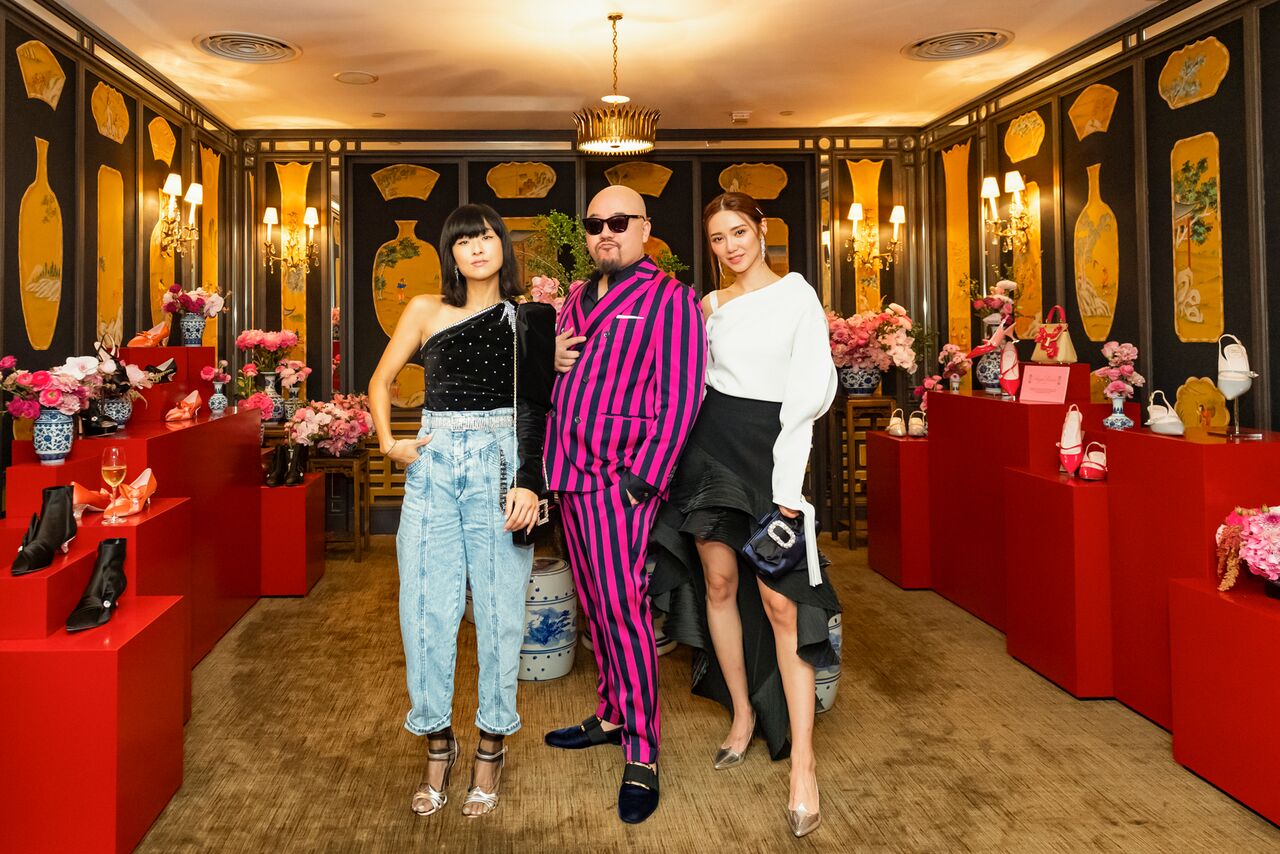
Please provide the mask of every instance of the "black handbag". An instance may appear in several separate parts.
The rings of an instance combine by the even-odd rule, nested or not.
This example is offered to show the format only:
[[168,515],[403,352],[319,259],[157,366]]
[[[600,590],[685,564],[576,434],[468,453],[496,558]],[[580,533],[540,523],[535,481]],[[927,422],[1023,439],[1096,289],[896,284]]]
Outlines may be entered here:
[[759,520],[758,526],[753,532],[742,549],[743,554],[756,570],[757,574],[765,578],[776,578],[804,567],[806,558],[806,549],[803,516],[788,518],[775,508]]
[[[513,542],[520,546],[532,546],[536,544],[543,533],[551,529],[550,523],[558,514],[558,508],[550,496],[539,499],[537,516],[532,530],[519,529],[512,532]],[[518,440],[519,429],[518,404],[519,399],[520,363],[519,354],[522,342],[519,331],[521,320],[516,314],[512,318],[513,340],[513,435],[517,443],[517,453],[514,466],[519,467]],[[515,487],[515,471],[512,472],[511,482],[507,484],[506,471],[501,474],[503,486],[502,493],[500,497],[501,507],[505,512],[506,504],[506,496],[510,489]],[[543,467],[545,487],[545,461]],[[549,379],[546,390],[549,396]],[[529,375],[533,378],[537,373]]]

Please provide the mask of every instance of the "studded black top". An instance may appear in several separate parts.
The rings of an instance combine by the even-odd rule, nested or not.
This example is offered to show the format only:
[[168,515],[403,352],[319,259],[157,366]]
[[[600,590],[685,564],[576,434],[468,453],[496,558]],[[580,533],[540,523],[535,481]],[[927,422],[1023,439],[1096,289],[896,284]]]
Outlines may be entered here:
[[424,409],[434,411],[487,411],[511,406],[513,398],[513,329],[508,302],[502,302],[474,314],[432,335],[423,346],[421,353],[425,377]]

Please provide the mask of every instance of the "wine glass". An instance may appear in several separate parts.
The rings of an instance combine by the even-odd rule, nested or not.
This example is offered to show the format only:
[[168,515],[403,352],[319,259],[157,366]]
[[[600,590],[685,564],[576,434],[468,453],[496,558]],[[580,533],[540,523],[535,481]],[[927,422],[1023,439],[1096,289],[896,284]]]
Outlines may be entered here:
[[[126,461],[124,449],[118,446],[113,446],[104,449],[101,461],[101,473],[103,479],[111,489],[111,502],[110,506],[114,506],[117,494],[117,488],[123,481],[126,475]],[[104,517],[103,524],[110,525],[123,524],[123,517],[110,513]]]

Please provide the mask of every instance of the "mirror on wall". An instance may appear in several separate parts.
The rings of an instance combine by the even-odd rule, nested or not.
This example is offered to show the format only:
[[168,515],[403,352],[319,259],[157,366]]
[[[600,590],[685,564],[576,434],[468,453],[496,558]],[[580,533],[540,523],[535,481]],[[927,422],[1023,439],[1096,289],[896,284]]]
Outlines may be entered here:
[[822,154],[819,159],[819,231],[820,241],[818,266],[821,296],[824,307],[830,309],[838,302],[833,298],[832,270],[833,264],[831,206],[831,154]]

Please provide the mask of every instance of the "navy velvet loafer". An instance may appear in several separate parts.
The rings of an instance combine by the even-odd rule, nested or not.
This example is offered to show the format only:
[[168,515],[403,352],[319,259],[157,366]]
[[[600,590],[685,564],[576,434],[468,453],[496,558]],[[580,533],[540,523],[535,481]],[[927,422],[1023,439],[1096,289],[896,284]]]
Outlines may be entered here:
[[657,808],[659,801],[658,775],[656,771],[641,763],[628,762],[625,767],[618,798],[618,810],[620,819],[625,823],[638,824],[650,817]]
[[602,728],[600,719],[593,715],[579,724],[554,730],[545,734],[544,741],[550,746],[563,749],[582,749],[604,744],[622,745],[622,727],[607,732]]

